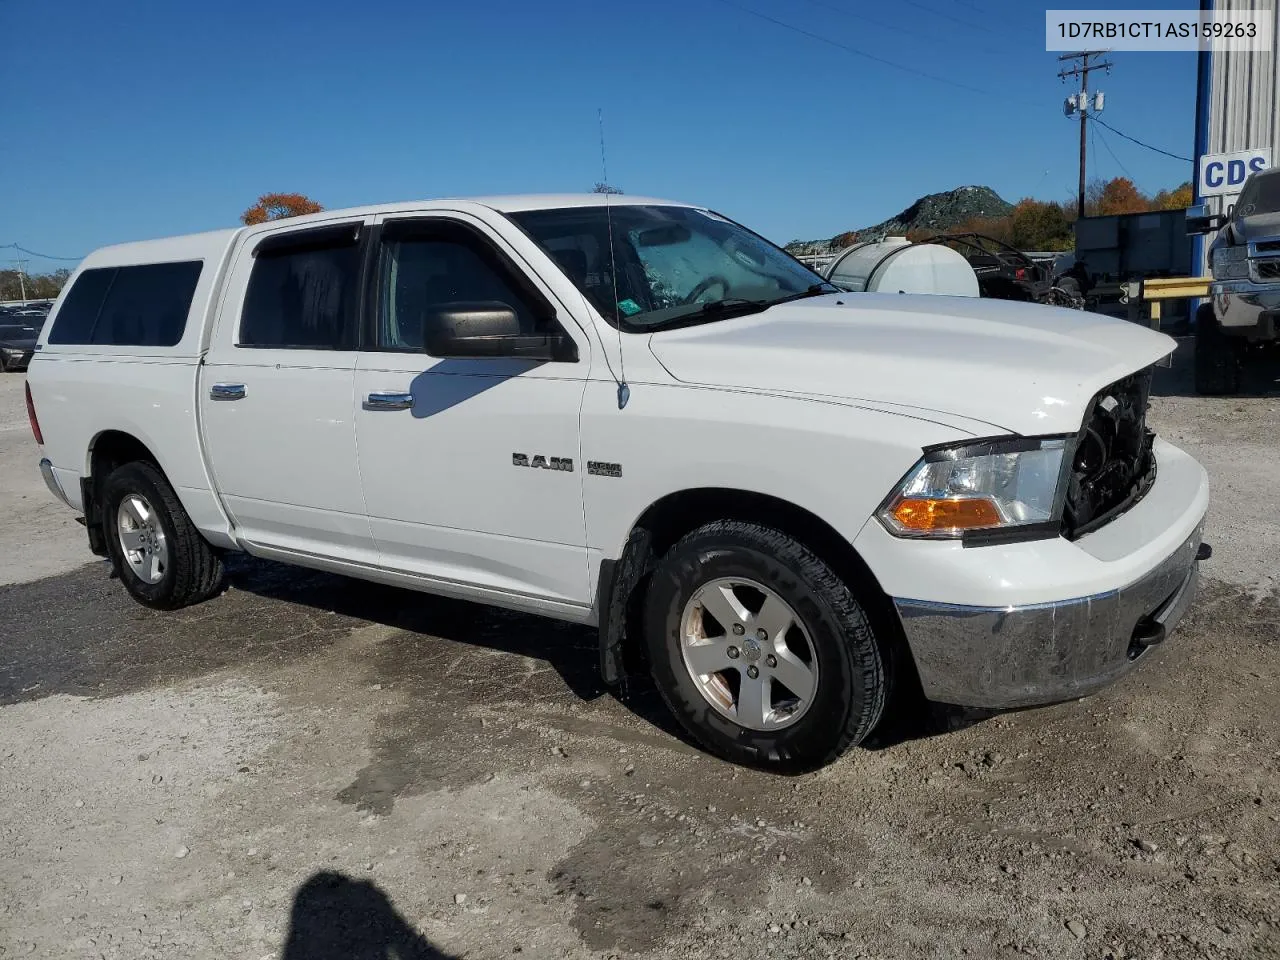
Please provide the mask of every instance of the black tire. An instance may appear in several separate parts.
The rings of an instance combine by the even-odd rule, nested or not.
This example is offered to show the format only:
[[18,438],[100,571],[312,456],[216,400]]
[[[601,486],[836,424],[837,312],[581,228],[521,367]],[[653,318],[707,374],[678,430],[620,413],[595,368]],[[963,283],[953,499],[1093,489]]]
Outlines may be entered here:
[[3,353],[4,352],[0,352],[0,373],[6,373],[9,369],[8,364]]
[[[653,677],[664,700],[688,733],[709,751],[737,763],[791,773],[810,770],[827,764],[863,740],[879,722],[889,692],[884,657],[868,616],[849,587],[825,562],[793,538],[768,527],[737,521],[717,521],[693,531],[673,546],[657,565],[648,590],[645,613],[645,631]],[[700,587],[716,579],[741,577],[767,586],[791,607],[805,628],[819,666],[816,690],[806,711],[789,726],[767,731],[747,729],[713,707],[700,691],[685,665],[682,649],[682,618],[685,606]]]
[[1198,394],[1212,396],[1234,395],[1239,392],[1242,378],[1241,347],[1239,342],[1224,334],[1213,310],[1212,304],[1202,304],[1196,312],[1195,355],[1195,387]]
[[[102,486],[101,499],[102,528],[109,556],[122,583],[133,598],[143,605],[157,609],[171,610],[201,602],[216,594],[222,582],[223,568],[220,556],[199,533],[162,473],[152,464],[138,460],[121,466],[109,474]],[[151,583],[140,577],[126,560],[117,523],[121,503],[130,495],[140,496],[153,508],[157,524],[164,535],[168,558],[159,581]]]

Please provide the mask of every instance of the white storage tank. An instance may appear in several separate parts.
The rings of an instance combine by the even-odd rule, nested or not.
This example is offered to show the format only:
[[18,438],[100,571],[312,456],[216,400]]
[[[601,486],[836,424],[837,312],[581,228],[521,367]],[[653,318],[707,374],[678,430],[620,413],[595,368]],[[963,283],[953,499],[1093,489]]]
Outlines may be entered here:
[[838,253],[824,271],[824,276],[839,287],[854,292],[911,293],[979,297],[979,287],[976,275],[966,259],[954,249],[934,243],[913,244],[904,237],[889,237],[881,241],[856,244]]

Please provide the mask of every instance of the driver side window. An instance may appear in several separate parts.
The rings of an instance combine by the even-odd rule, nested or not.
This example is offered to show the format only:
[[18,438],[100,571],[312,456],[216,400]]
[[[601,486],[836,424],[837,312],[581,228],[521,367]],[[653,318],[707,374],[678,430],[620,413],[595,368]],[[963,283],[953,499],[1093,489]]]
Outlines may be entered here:
[[374,349],[397,351],[421,351],[424,346],[424,325],[434,312],[454,304],[501,303],[515,311],[522,333],[533,335],[553,333],[560,329],[546,305],[531,297],[495,250],[465,228],[447,224],[391,224],[384,229],[379,260],[379,286]]

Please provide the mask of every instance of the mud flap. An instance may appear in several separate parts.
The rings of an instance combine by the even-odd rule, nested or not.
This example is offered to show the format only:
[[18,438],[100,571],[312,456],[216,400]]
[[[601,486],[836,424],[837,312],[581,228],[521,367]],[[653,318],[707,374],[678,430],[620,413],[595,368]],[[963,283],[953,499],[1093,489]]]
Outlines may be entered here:
[[628,623],[633,621],[634,602],[636,589],[652,571],[655,561],[649,531],[639,528],[632,532],[623,550],[621,558],[616,561],[606,560],[602,562],[597,585],[597,607],[601,612],[599,630],[601,675],[605,683],[620,686],[624,699],[627,692],[627,675],[625,656]]
[[82,477],[80,481],[81,489],[81,501],[84,511],[83,517],[77,519],[85,526],[91,552],[98,556],[107,557],[108,553],[104,534],[102,529],[101,514],[94,477]]

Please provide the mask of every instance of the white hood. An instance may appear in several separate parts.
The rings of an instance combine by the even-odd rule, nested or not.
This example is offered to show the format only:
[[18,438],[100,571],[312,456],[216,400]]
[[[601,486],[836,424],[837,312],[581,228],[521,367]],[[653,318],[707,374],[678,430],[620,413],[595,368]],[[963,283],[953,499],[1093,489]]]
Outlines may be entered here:
[[1031,435],[1077,432],[1089,401],[1099,389],[1170,354],[1176,345],[1172,338],[1122,320],[1087,312],[989,299],[860,293],[825,296],[774,307],[761,314],[657,333],[649,339],[652,352],[674,378],[686,383],[747,388],[911,407],[926,415],[939,412],[982,421],[1009,432]]

